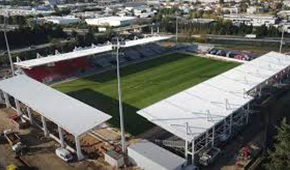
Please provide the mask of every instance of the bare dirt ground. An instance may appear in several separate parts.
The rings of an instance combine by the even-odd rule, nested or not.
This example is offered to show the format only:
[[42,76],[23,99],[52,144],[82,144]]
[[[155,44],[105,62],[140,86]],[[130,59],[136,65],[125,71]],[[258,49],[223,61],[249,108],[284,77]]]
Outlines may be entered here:
[[75,161],[71,163],[66,163],[57,157],[54,152],[59,145],[53,140],[48,138],[44,138],[41,130],[34,127],[29,128],[24,130],[19,130],[15,129],[9,118],[9,114],[13,112],[11,109],[0,109],[0,132],[6,129],[11,129],[14,131],[18,132],[22,140],[28,147],[28,152],[20,158],[24,161],[14,158],[14,154],[11,149],[10,145],[6,142],[5,138],[0,138],[0,169],[5,167],[10,164],[14,164],[18,166],[23,169],[30,169],[24,165],[27,164],[30,168],[34,169],[43,170],[59,170],[57,169],[66,170],[77,170],[92,169],[90,170],[99,169],[112,169],[108,164],[104,163],[103,159],[101,158],[97,160],[87,160],[79,162]]

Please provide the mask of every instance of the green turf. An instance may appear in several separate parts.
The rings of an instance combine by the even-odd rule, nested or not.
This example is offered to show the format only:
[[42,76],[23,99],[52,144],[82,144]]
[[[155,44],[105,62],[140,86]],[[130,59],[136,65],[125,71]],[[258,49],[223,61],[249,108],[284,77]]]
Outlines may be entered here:
[[[235,63],[219,61],[182,54],[173,54],[132,65],[131,65],[121,69],[122,81],[123,104],[124,110],[125,128],[128,133],[135,135],[142,133],[152,127],[152,124],[140,116],[136,114],[136,111],[163,99],[203,81],[238,65]],[[115,71],[109,71],[107,72],[56,85],[53,87],[59,90],[113,116],[109,123],[114,126],[119,127],[119,122],[117,96],[117,84]]]

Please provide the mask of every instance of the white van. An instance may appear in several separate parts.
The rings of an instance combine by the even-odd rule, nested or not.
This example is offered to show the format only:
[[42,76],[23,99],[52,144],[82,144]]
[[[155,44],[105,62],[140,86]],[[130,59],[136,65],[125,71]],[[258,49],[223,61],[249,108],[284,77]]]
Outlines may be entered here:
[[73,156],[72,155],[67,149],[63,148],[57,148],[55,151],[56,155],[63,160],[67,162],[73,159]]

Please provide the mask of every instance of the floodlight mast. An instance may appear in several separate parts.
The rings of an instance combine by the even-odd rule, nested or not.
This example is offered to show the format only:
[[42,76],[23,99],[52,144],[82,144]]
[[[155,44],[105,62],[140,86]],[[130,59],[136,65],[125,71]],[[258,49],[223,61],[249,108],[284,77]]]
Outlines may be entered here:
[[178,16],[177,15],[178,13],[176,11],[176,43],[178,43]]
[[120,48],[124,46],[125,45],[125,41],[123,40],[120,41],[118,37],[115,37],[112,42],[112,46],[113,50],[116,50],[116,62],[117,72],[118,96],[119,109],[120,121],[121,136],[121,140],[122,152],[125,153],[126,153],[125,139],[124,124],[123,112],[122,99],[121,84],[120,69],[119,56],[119,52]]
[[282,51],[284,40],[283,42],[284,38],[284,34],[285,30],[284,31],[284,26],[282,26],[282,33],[280,43],[280,47],[279,52],[282,53]]
[[8,55],[11,68],[12,76],[16,75],[15,74],[15,71],[13,66],[13,62],[10,50],[8,39],[7,37],[6,26],[7,17],[9,17],[9,12],[6,17],[5,15],[4,18],[4,35],[7,51]]

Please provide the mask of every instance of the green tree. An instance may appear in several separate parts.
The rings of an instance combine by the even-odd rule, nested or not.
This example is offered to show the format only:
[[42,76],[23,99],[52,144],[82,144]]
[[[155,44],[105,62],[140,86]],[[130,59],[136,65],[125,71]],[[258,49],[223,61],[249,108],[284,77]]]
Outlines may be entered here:
[[267,29],[266,25],[261,25],[263,26],[256,27],[256,35],[260,37],[267,36],[268,32],[268,27]]
[[278,133],[276,137],[275,136],[276,142],[274,143],[274,147],[273,151],[269,151],[268,158],[266,159],[268,159],[267,163],[264,164],[264,167],[268,170],[283,170],[290,169],[290,125],[287,123],[286,118],[284,118],[281,123],[280,127],[278,129]]

